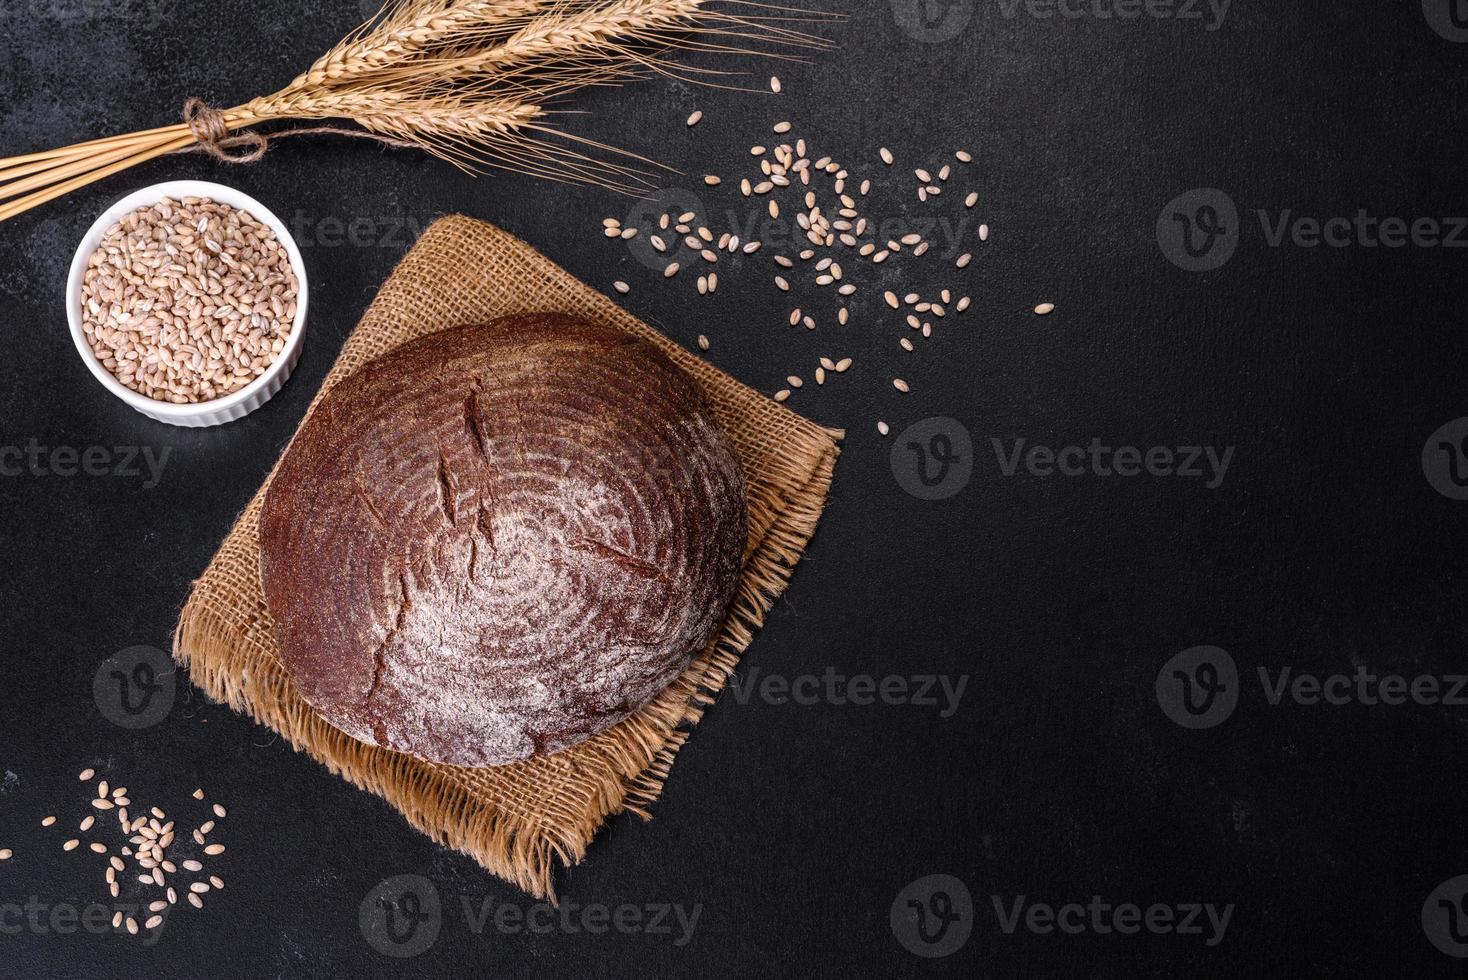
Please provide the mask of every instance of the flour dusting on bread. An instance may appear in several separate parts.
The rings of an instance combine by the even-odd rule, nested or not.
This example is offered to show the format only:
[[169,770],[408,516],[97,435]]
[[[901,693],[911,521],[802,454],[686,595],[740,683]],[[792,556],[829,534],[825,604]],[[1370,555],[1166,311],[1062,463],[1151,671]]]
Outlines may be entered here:
[[654,347],[623,333],[565,316],[540,314],[432,334],[386,356],[335,387],[295,439],[267,495],[262,516],[262,576],[284,663],[304,696],[325,719],[355,737],[433,761],[469,766],[502,764],[566,748],[624,719],[676,678],[713,634],[734,594],[746,532],[744,482],[734,450],[696,384]]

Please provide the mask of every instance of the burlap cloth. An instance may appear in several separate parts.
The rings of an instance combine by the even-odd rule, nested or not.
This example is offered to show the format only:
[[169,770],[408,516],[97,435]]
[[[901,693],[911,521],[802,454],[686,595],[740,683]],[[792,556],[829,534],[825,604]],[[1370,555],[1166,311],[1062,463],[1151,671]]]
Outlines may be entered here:
[[280,662],[259,578],[258,521],[267,480],[230,531],[182,610],[174,641],[174,657],[209,696],[257,719],[349,781],[384,798],[421,831],[538,897],[552,898],[555,862],[578,862],[604,820],[627,809],[646,817],[689,730],[722,687],[802,554],[826,501],[842,433],[816,425],[725,375],[650,328],[519,240],[490,224],[450,215],[433,224],[392,274],[349,339],[308,412],[314,412],[324,392],[367,362],[414,338],[442,329],[524,312],[564,311],[618,327],[652,341],[700,382],[738,450],[748,485],[749,533],[744,568],[734,607],[718,635],[678,680],[635,716],[569,751],[500,768],[463,768],[433,764],[357,741],[324,722],[299,696]]

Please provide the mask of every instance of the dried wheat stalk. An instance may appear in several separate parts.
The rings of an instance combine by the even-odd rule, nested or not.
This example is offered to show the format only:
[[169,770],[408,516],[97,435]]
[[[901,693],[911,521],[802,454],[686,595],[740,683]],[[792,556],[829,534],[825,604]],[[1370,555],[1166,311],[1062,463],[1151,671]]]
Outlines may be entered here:
[[[595,183],[627,191],[645,183],[644,159],[561,131],[553,123],[555,101],[576,90],[664,73],[712,84],[719,73],[669,65],[662,57],[670,50],[755,54],[784,59],[827,46],[827,42],[796,27],[827,16],[736,0],[390,0],[384,8],[279,92],[222,111],[193,100],[186,104],[183,123],[0,160],[0,222],[159,155],[196,149],[228,162],[251,163],[263,156],[271,139],[322,132],[368,137],[390,145],[421,148],[470,172],[497,166],[554,180]],[[352,120],[360,129],[322,127],[260,132],[251,127],[289,120]]]

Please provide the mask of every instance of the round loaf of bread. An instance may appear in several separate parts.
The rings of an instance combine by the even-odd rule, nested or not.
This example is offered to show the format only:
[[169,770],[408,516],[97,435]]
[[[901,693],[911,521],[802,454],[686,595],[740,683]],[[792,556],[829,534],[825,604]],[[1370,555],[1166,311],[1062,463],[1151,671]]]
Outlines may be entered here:
[[283,663],[302,695],[325,720],[355,738],[436,762],[467,766],[499,765],[565,749],[628,717],[676,678],[717,630],[737,587],[747,523],[743,477],[735,450],[696,383],[653,346],[633,336],[563,315],[536,314],[431,334],[370,363],[329,391],[293,441],[266,495],[260,522],[262,580]]

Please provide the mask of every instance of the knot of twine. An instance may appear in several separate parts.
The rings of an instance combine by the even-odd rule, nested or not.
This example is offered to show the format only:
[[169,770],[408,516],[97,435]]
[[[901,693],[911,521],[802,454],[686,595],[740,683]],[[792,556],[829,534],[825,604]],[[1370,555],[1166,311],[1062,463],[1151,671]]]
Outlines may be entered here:
[[224,113],[212,108],[199,98],[190,98],[185,104],[182,117],[202,150],[221,162],[236,164],[252,164],[262,159],[268,148],[269,140],[260,134],[248,131],[238,134],[232,134],[227,124]]
[[224,113],[209,106],[200,98],[187,99],[181,116],[199,145],[175,151],[179,153],[204,152],[221,162],[236,164],[254,164],[263,158],[273,140],[299,135],[329,135],[370,140],[388,147],[409,149],[421,147],[416,143],[362,130],[328,126],[296,128],[264,134],[248,130],[238,133],[231,133]]

